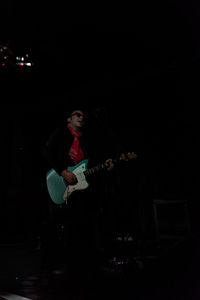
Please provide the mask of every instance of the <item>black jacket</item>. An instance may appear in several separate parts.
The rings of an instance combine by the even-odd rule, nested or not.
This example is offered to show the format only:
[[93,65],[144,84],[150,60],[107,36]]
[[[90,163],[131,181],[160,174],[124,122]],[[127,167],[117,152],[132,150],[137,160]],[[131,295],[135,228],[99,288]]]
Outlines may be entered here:
[[[73,142],[73,137],[71,133],[68,128],[57,128],[50,137],[46,144],[43,152],[44,156],[48,163],[51,168],[55,169],[55,170],[59,175],[65,169],[69,166],[73,166],[74,164],[69,155],[69,151]],[[80,145],[83,151],[86,158],[88,158],[88,152],[86,143],[85,139],[81,136],[79,139]]]

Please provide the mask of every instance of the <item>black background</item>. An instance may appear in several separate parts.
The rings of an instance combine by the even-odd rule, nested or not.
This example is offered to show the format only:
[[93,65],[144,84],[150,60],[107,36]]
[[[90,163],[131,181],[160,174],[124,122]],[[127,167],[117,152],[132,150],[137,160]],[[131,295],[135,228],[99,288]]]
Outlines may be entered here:
[[[142,165],[139,173],[146,201],[151,204],[152,198],[188,199],[194,224],[194,229],[198,231],[198,197],[196,172],[198,155],[197,144],[199,85],[199,10],[198,3],[191,1],[140,2],[131,6],[127,4],[111,5],[102,2],[94,4],[77,3],[73,5],[56,2],[51,4],[34,1],[27,2],[10,0],[0,6],[3,13],[0,23],[1,41],[8,41],[16,54],[22,55],[29,51],[34,62],[34,67],[30,70],[5,70],[1,72],[2,107],[1,112],[2,152],[2,172],[1,221],[4,234],[21,232],[22,227],[34,230],[39,227],[48,213],[49,199],[46,193],[45,174],[47,168],[41,153],[47,138],[60,121],[60,117],[71,101],[83,102],[92,112],[100,111],[97,121],[108,127],[130,151],[135,151],[141,157]],[[132,201],[133,176],[137,177],[137,172],[127,167],[126,171],[129,177],[124,197],[126,201]]]

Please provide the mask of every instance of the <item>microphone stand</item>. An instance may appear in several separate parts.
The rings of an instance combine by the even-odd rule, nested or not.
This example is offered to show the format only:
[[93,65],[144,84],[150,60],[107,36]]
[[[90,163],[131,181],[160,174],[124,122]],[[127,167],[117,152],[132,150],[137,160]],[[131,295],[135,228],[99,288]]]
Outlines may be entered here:
[[[120,139],[117,134],[111,127],[109,123],[107,111],[105,107],[99,107],[91,111],[91,114],[97,122],[97,123],[102,131],[106,130],[105,131],[112,140],[116,142],[117,153],[115,154],[119,155],[124,152],[128,152],[127,150],[127,146],[126,146],[119,142],[121,140]],[[117,187],[122,187],[121,186],[121,180],[120,173],[118,167],[116,169],[116,177]],[[109,201],[109,192],[107,188],[105,190],[105,196]],[[118,190],[119,198],[119,202],[122,197],[120,188]],[[122,228],[122,224],[120,224],[120,228],[121,234],[124,230]],[[118,202],[118,211],[120,211],[120,205]],[[102,215],[103,213],[103,207],[100,208]],[[116,228],[115,230],[115,236],[116,234]]]

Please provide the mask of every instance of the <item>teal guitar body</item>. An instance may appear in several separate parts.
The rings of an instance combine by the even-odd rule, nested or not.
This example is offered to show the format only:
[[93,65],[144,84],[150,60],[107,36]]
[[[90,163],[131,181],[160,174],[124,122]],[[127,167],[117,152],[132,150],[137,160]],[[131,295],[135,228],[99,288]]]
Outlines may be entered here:
[[77,178],[78,182],[74,185],[67,185],[62,176],[61,176],[53,169],[49,170],[46,177],[47,184],[47,188],[50,196],[52,200],[55,204],[62,204],[68,201],[68,200],[72,193],[78,190],[82,190],[86,189],[89,185],[86,179],[86,175],[85,172],[87,169],[88,160],[84,160],[72,167],[68,167],[68,170],[75,174]]

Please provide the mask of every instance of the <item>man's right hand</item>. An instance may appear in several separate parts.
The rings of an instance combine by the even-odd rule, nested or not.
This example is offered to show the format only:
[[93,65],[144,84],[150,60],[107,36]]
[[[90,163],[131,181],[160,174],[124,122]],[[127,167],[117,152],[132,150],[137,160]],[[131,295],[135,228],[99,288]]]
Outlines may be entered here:
[[71,184],[72,185],[77,183],[77,181],[78,183],[77,178],[74,173],[73,173],[68,170],[63,170],[61,174],[64,179],[65,180],[67,184]]

